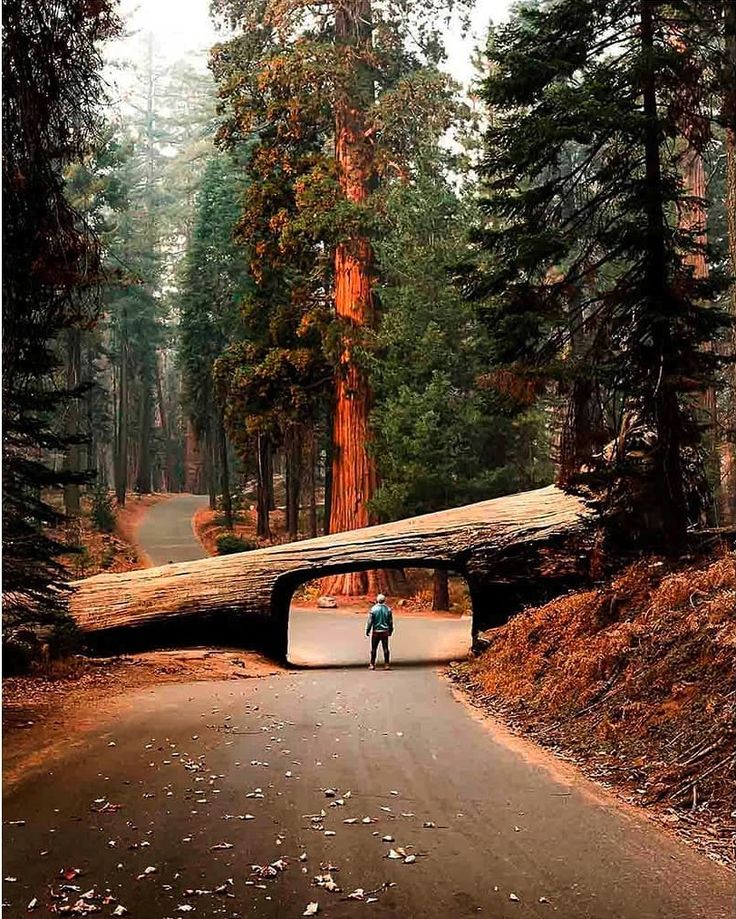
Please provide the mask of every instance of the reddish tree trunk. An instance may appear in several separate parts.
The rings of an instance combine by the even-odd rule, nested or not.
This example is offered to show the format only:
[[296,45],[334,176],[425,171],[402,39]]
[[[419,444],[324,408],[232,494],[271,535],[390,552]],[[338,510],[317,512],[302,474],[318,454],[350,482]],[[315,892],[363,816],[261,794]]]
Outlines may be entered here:
[[450,607],[449,586],[449,579],[447,570],[443,569],[435,569],[433,580],[433,594],[432,609],[435,611],[449,611]]
[[[374,322],[372,252],[369,240],[365,236],[358,235],[338,244],[335,255],[335,311],[343,329],[342,348],[336,375],[336,388],[333,424],[333,458],[329,531],[333,533],[364,527],[372,523],[367,504],[375,493],[377,481],[374,461],[369,453],[371,394],[366,372],[355,359],[354,348]],[[365,108],[373,102],[374,89],[371,76],[359,62],[353,96],[343,98],[336,107],[336,160],[338,164],[342,191],[347,201],[358,205],[364,202],[374,180],[374,149],[371,134],[366,123]],[[371,47],[371,0],[353,0],[339,9],[336,16],[336,36],[339,43],[354,49],[359,55]],[[365,595],[371,585],[366,572],[354,572],[327,579],[325,592],[335,595]],[[389,591],[393,580],[387,575],[378,577],[378,582]]]

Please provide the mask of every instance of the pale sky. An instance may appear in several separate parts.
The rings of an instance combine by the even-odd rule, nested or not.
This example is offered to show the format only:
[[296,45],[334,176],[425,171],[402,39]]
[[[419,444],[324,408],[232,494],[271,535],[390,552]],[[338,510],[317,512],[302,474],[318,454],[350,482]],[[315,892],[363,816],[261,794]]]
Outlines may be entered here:
[[[113,45],[109,50],[110,56],[119,59],[138,59],[141,55],[142,34],[149,32],[153,34],[158,59],[170,62],[187,57],[195,67],[206,67],[209,47],[218,39],[218,33],[209,15],[209,0],[121,0],[121,13],[125,18],[130,37]],[[471,54],[474,46],[482,36],[490,20],[497,22],[506,18],[512,0],[477,0],[473,16],[473,35],[462,37],[458,27],[451,29],[447,37],[448,69],[453,77],[464,85],[472,78]]]

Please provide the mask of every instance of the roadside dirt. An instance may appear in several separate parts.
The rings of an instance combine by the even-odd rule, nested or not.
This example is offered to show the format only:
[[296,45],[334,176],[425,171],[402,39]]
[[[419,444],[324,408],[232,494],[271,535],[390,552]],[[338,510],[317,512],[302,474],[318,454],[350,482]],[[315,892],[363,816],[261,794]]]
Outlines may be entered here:
[[131,546],[138,558],[139,564],[135,567],[152,567],[152,562],[138,543],[137,534],[138,528],[146,512],[150,507],[170,499],[172,495],[161,493],[147,495],[127,495],[125,506],[117,506],[115,511],[117,534]]
[[167,494],[127,495],[125,507],[115,506],[114,511],[116,523],[114,533],[101,532],[93,526],[90,517],[90,503],[88,498],[83,498],[81,515],[71,520],[57,534],[63,542],[79,547],[79,551],[70,553],[60,558],[71,578],[77,580],[103,573],[119,573],[151,566],[151,562],[137,543],[137,529],[146,511],[152,506],[170,498]]
[[606,586],[561,597],[541,608],[527,610],[499,629],[484,634],[489,648],[475,659],[453,668],[450,675],[474,705],[502,720],[513,732],[530,738],[581,769],[606,788],[613,789],[625,800],[645,808],[660,820],[725,864],[736,865],[736,589],[736,555],[728,552],[721,557],[671,568],[661,559],[646,559],[632,566]]
[[40,674],[4,678],[2,695],[3,735],[3,782],[6,789],[12,787],[19,779],[40,768],[46,769],[71,743],[79,742],[83,735],[117,710],[129,692],[163,684],[202,681],[251,679],[278,674],[284,669],[256,653],[237,650],[195,648],[175,651],[157,651],[118,657],[92,659],[78,656],[58,663],[47,676]]

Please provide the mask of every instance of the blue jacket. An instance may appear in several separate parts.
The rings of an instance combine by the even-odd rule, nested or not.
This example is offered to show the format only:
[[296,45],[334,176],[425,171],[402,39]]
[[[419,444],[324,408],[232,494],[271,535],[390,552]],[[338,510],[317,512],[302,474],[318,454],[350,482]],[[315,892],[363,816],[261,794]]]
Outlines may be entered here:
[[369,635],[372,629],[375,631],[388,631],[391,635],[393,631],[393,620],[391,608],[384,604],[376,604],[371,608],[368,619],[366,634]]

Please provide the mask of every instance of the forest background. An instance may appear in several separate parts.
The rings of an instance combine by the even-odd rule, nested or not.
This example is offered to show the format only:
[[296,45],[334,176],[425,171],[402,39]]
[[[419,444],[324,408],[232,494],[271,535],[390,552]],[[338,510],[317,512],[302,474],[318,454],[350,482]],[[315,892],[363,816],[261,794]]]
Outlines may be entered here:
[[[77,48],[77,58],[22,60],[24,37],[6,26],[6,225],[13,220],[7,252],[4,343],[5,581],[10,619],[52,615],[64,521],[89,511],[102,528],[131,492],[205,492],[227,530],[252,515],[254,542],[231,535],[222,551],[359,527],[549,484],[595,490],[613,523],[623,515],[638,544],[682,553],[688,528],[733,524],[736,495],[733,316],[736,257],[736,42],[731,4],[615,2],[605,12],[592,2],[521,3],[472,50],[466,40],[460,74],[476,74],[465,88],[448,74],[446,36],[456,45],[473,12],[472,4],[327,3],[307,12],[301,3],[216,0],[211,11],[220,29],[206,69],[190,59],[170,60],[149,33],[133,36],[135,63],[117,64],[121,27],[114,4],[35,5],[38,35]],[[30,65],[80,92],[30,100],[19,90]],[[347,595],[396,586],[389,572],[340,576],[324,589]],[[23,129],[31,111],[56,113],[30,137]],[[47,212],[62,214],[64,233],[50,233]],[[32,14],[17,0],[11,22]],[[37,248],[22,253],[29,233]]]

